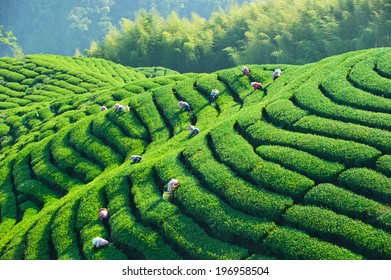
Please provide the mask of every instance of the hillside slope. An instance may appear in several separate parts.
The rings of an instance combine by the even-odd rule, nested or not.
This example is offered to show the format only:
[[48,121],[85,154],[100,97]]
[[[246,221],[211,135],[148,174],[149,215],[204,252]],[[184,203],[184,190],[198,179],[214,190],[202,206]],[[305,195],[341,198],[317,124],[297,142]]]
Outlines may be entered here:
[[[99,59],[75,58],[47,55],[31,55],[21,61],[5,58],[0,58],[0,259],[391,259],[391,49],[372,49],[328,58],[319,62],[302,66],[278,65],[283,71],[282,77],[272,82],[271,75],[276,65],[250,65],[250,76],[242,76],[239,68],[221,70],[211,74],[180,74],[160,68],[155,72],[149,68],[132,69]],[[174,176],[181,184],[172,203],[161,200],[163,187]],[[96,235],[110,240],[113,245],[95,250],[91,241]],[[100,207],[107,207],[111,215],[107,227],[100,222],[97,213]],[[208,97],[214,87],[221,92],[215,106],[210,105]],[[193,114],[180,111],[178,103],[182,99],[191,104]],[[191,124],[201,129],[201,134],[190,137],[186,127]],[[113,106],[117,103],[131,107],[129,112],[115,112]],[[133,154],[143,155],[143,162],[133,165],[129,157]],[[260,81],[264,86],[262,91],[253,91],[250,81]],[[102,104],[110,109],[101,112]]]

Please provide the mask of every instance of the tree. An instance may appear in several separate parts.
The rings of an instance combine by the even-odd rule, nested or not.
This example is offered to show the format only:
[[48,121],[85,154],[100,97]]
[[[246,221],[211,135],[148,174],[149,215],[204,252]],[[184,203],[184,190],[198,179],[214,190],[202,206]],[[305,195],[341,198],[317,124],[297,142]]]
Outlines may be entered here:
[[[0,47],[7,47],[12,52],[12,56],[17,59],[19,59],[23,57],[23,55],[22,48],[18,45],[17,40],[18,39],[14,36],[12,31],[6,31],[4,35],[3,32],[4,27],[0,24]],[[4,48],[4,51],[0,49],[0,55],[2,52],[5,56],[7,53],[6,49]]]

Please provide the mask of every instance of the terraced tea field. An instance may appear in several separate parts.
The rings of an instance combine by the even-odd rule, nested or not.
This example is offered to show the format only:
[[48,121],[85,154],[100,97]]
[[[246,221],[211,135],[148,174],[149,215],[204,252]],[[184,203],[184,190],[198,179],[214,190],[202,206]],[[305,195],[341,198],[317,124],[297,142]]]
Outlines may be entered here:
[[[180,74],[164,68],[128,68],[101,59],[64,57],[49,55],[30,55],[21,60],[0,58],[0,259],[17,259],[235,259],[391,259],[391,49],[373,49],[331,57],[316,63],[301,66],[285,65],[250,65],[250,76],[242,76],[240,68],[226,69],[209,74]],[[172,203],[162,200],[163,187],[172,177],[181,181]],[[91,241],[97,236],[110,240],[112,245],[95,250]],[[109,208],[110,218],[108,225],[101,224],[97,212],[100,207]],[[221,93],[214,107],[209,103],[209,93],[216,88]],[[177,104],[181,100],[188,101],[194,113],[182,112]],[[187,127],[191,124],[201,129],[201,134],[190,137]],[[283,70],[282,76],[273,82],[272,73],[277,66]],[[134,154],[143,155],[143,161],[134,165],[129,158]],[[263,90],[254,91],[250,85],[252,81],[262,82]],[[113,108],[116,103],[129,107],[130,111],[118,112]],[[109,110],[99,111],[104,104]]]

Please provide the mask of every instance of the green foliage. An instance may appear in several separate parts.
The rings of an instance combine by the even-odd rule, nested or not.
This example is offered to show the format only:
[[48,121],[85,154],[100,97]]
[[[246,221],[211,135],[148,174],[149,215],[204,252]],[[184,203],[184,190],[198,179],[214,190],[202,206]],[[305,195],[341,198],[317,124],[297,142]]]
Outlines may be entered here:
[[[271,3],[262,1],[253,2],[220,10],[212,14],[208,20],[195,15],[190,18],[181,18],[174,12],[168,15],[167,8],[157,8],[150,12],[139,11],[133,20],[121,19],[121,29],[112,28],[100,44],[93,44],[87,54],[108,59],[125,65],[140,66],[151,66],[161,65],[183,72],[195,71],[200,72],[208,72],[249,63],[300,64],[317,61],[325,57],[354,50],[388,46],[391,44],[388,34],[390,14],[387,8],[387,1],[370,1],[365,2],[329,1],[314,3],[279,1]],[[200,1],[196,2],[204,11],[212,4],[206,5]],[[164,5],[174,11],[176,4]],[[186,1],[181,7],[188,7],[192,5]],[[222,1],[214,2],[213,6],[220,5]],[[262,74],[256,74],[254,78],[262,78]],[[153,75],[150,69],[146,76]]]
[[391,234],[345,216],[336,214],[332,211],[312,206],[302,206],[296,205],[288,210],[284,216],[284,220],[292,227],[297,227],[311,234],[314,234],[332,242],[336,242],[353,250],[370,256],[375,259],[389,259],[391,252]]
[[[243,103],[245,98],[246,98],[253,93],[253,89],[250,85],[251,81],[248,76],[242,75],[240,69],[236,68],[230,69],[222,70],[218,72],[218,80],[222,81],[230,90],[232,94],[236,95],[235,98],[241,103]],[[263,95],[263,93],[260,93],[260,99]],[[257,81],[262,83],[264,81]]]
[[[141,121],[137,117],[134,111],[132,109],[131,111],[124,114],[118,113],[110,109],[106,116],[113,123],[121,129],[127,136],[132,138],[135,139],[146,140],[148,137],[148,131],[143,125]],[[146,145],[145,141],[143,145]]]
[[164,232],[169,235],[171,240],[181,246],[192,258],[202,260],[215,260],[219,259],[228,260],[234,260],[241,259],[247,255],[247,250],[234,245],[224,243],[219,240],[209,237],[200,227],[194,227],[191,219],[183,215],[176,215],[169,218],[164,225]]
[[361,220],[367,223],[379,226],[385,230],[390,232],[391,226],[391,208],[390,208],[375,201],[359,195],[347,190],[335,186],[331,184],[320,184],[309,191],[305,197],[305,202],[311,204],[329,209],[353,218]]
[[99,166],[88,160],[84,158],[80,155],[70,146],[68,136],[69,138],[69,129],[65,129],[58,132],[52,141],[50,149],[54,159],[59,168],[65,173],[69,173],[73,172],[80,180],[86,183],[92,180],[100,174],[102,170]]
[[218,162],[213,156],[212,152],[208,149],[207,144],[204,139],[185,148],[184,155],[186,160],[190,165],[194,174],[202,184],[209,190],[219,195],[233,207],[251,215],[261,217],[265,217],[273,220],[280,216],[283,211],[293,203],[292,199],[269,192],[254,185],[238,177],[227,167],[218,163]]
[[351,84],[347,81],[339,78],[340,73],[336,73],[331,75],[330,79],[323,84],[322,85],[323,91],[327,97],[338,103],[361,109],[371,111],[378,112],[391,113],[391,100],[380,96],[377,96],[359,89],[351,87]]
[[343,163],[347,166],[359,166],[373,163],[381,153],[377,149],[361,144],[350,141],[335,139],[316,135],[282,130],[262,121],[260,121],[248,127],[245,132],[246,137],[250,137],[251,142],[257,145],[261,145],[265,144],[270,145],[281,145],[302,150],[324,159]]
[[105,114],[101,114],[96,117],[92,123],[92,132],[106,143],[112,143],[108,146],[114,147],[114,150],[118,151],[120,157],[122,161],[130,154],[140,154],[144,151],[143,141],[136,139],[129,138],[122,132],[120,128],[116,127],[109,119],[105,117]]
[[[346,54],[303,66],[246,64],[251,68],[250,76],[242,76],[238,67],[209,74],[178,74],[147,79],[142,72],[99,59],[48,55],[32,55],[20,60],[0,58],[0,69],[33,77],[14,83],[0,76],[0,101],[20,105],[0,111],[0,259],[230,259],[387,259],[391,257],[389,244],[391,225],[390,197],[389,113],[387,99],[348,80],[351,70],[368,61],[378,78],[387,79],[388,49],[374,49]],[[181,184],[171,203],[162,199],[163,187],[172,178],[178,178]],[[91,239],[100,236],[113,242],[110,246],[94,250]],[[110,215],[108,225],[100,222],[97,211],[100,207],[108,208]],[[201,133],[193,138],[185,128],[191,123],[201,129]],[[189,101],[193,113],[182,112],[178,104],[179,100]],[[319,55],[308,47],[315,42],[305,42],[301,46],[309,57]],[[215,87],[221,93],[215,104],[210,104],[209,95]],[[265,90],[253,92],[250,81],[262,81]],[[275,68],[283,69],[283,76],[273,82],[271,75]],[[140,154],[143,158],[142,163],[132,163],[129,154]],[[180,23],[186,27],[191,26],[172,17],[170,21],[172,29]],[[117,112],[112,108],[117,103],[126,107],[125,112]],[[34,79],[43,73],[48,75],[34,85]],[[196,42],[188,42],[185,47],[190,51]],[[102,105],[109,108],[105,111],[99,111]],[[239,17],[238,26],[245,23]],[[339,101],[334,95],[349,102]]]
[[268,237],[264,242],[264,245],[270,253],[277,256],[282,259],[295,260],[309,259],[310,260],[358,260],[363,259],[363,257],[346,249],[315,238],[301,231],[287,227],[279,227],[279,228],[271,232]]
[[74,221],[76,217],[78,203],[71,202],[64,205],[58,210],[53,219],[53,222],[51,226],[52,234],[53,245],[56,253],[57,259],[62,260],[76,260],[81,259],[80,251],[75,241],[78,238],[76,230],[74,226]]
[[18,207],[15,194],[13,192],[13,185],[11,179],[12,174],[11,173],[11,167],[14,162],[10,159],[3,161],[0,170],[0,187],[1,185],[0,192],[0,221],[1,219],[0,228],[0,235],[3,236],[9,231],[16,222],[17,216]]
[[349,78],[352,83],[356,86],[364,90],[387,98],[391,98],[391,81],[388,79],[380,76],[372,69],[376,68],[372,59],[369,60],[363,61],[355,65],[350,73]]
[[310,188],[314,185],[313,181],[299,174],[286,169],[277,164],[271,163],[263,160],[255,154],[252,146],[241,136],[233,131],[228,122],[227,124],[218,128],[211,132],[211,137],[214,149],[222,162],[228,165],[234,170],[244,177],[248,176],[258,184],[263,187],[282,194],[294,197],[298,197],[302,195]]
[[76,187],[82,183],[77,180],[73,179],[66,174],[60,171],[56,166],[51,163],[49,148],[53,137],[48,137],[41,141],[31,153],[31,161],[32,169],[38,178],[43,181],[48,182],[55,192],[62,194],[69,192],[73,187]]
[[319,90],[314,90],[314,84],[310,83],[306,83],[295,95],[294,98],[299,107],[300,107],[322,117],[349,122],[355,123],[372,127],[391,130],[391,118],[389,114],[368,111],[359,109],[355,109],[348,106],[340,105],[333,102],[328,98]]
[[13,82],[22,82],[26,77],[23,75],[16,72],[11,71],[6,69],[0,69],[0,76],[2,76],[6,81]]
[[22,85],[16,82],[8,82],[7,84],[6,82],[6,87],[10,88],[12,90],[18,91],[22,91],[22,92],[26,90],[27,88],[27,86]]
[[76,218],[76,228],[79,233],[81,243],[83,247],[82,250],[82,254],[88,259],[97,259],[102,260],[106,259],[111,260],[117,260],[126,259],[126,255],[121,251],[112,245],[107,246],[98,250],[94,249],[92,239],[96,237],[100,237],[109,241],[110,239],[109,233],[99,220],[98,210],[102,207],[106,206],[103,200],[103,192],[98,189],[91,189],[86,195],[81,198]]
[[112,229],[112,235],[116,243],[119,243],[127,248],[132,253],[131,258],[140,259],[140,251],[142,256],[149,260],[154,259],[160,260],[165,259],[178,259],[181,257],[171,249],[169,245],[167,245],[159,234],[148,227],[146,227],[139,223],[132,212],[129,204],[130,189],[126,177],[118,177],[120,176],[111,178],[106,187],[106,191],[109,202],[108,208],[110,211],[110,225]]
[[274,102],[265,108],[265,111],[268,117],[274,123],[278,123],[282,127],[291,127],[297,122],[304,117],[309,114],[305,111],[300,109],[294,105],[291,101],[287,100],[281,100]]
[[239,106],[238,101],[232,95],[228,87],[222,82],[218,80],[218,74],[211,74],[209,75],[204,75],[198,78],[196,82],[197,90],[199,91],[208,98],[209,98],[212,90],[217,89],[219,92],[219,96],[216,102],[217,107],[221,114],[232,114],[233,109],[239,110]]
[[18,191],[26,195],[32,196],[36,199],[44,203],[45,204],[60,197],[57,193],[48,188],[40,182],[36,180],[25,180],[25,181],[18,185]]
[[102,141],[91,134],[90,128],[91,124],[91,119],[85,118],[74,127],[73,127],[70,133],[69,143],[75,147],[78,152],[86,155],[88,159],[92,160],[92,162],[97,163],[104,168],[108,167],[111,165],[119,164],[121,161],[121,157],[110,148],[104,145]]
[[[131,98],[129,104],[133,112],[135,112],[139,119],[143,119],[143,124],[147,129],[152,140],[156,143],[162,142],[166,141],[169,137],[169,132],[162,118],[154,104],[151,93],[147,93],[142,95],[137,95]],[[117,112],[120,114],[125,114],[128,112]]]
[[202,188],[200,184],[193,178],[189,174],[175,155],[166,157],[156,164],[156,171],[162,182],[167,182],[174,177],[178,179],[180,183],[180,187],[175,192],[174,200],[178,202],[194,219],[206,224],[218,238],[231,242],[236,239],[247,240],[254,242],[259,242],[266,234],[269,231],[275,227],[274,223],[252,217],[234,210],[222,201],[214,194]]
[[0,136],[4,136],[8,134],[10,130],[10,127],[8,125],[1,123],[0,126]]
[[390,177],[391,177],[391,156],[389,155],[385,155],[381,157],[377,160],[377,170]]
[[334,138],[351,140],[369,145],[378,149],[386,153],[391,153],[391,132],[359,125],[332,120],[315,116],[302,117],[304,118],[295,123],[294,127],[299,131],[321,135],[323,135]]
[[384,175],[375,171],[365,168],[353,168],[344,172],[339,176],[338,181],[346,187],[354,191],[367,196],[375,198],[376,200],[383,201],[388,204],[391,200],[391,179]]
[[0,109],[4,110],[18,107],[21,105],[15,103],[9,102],[0,102]]
[[341,172],[345,169],[343,165],[338,163],[323,160],[309,153],[291,148],[280,146],[270,146],[266,145],[264,146],[260,146],[255,150],[263,159],[280,164],[280,165],[304,175],[313,180],[318,181],[332,181],[336,179]]
[[188,118],[186,118],[184,114],[181,113],[178,106],[178,101],[173,94],[173,90],[171,86],[163,86],[153,92],[153,96],[155,103],[157,107],[168,120],[169,124],[173,131],[173,134],[177,134],[181,132],[185,129],[188,124]]
[[26,246],[25,253],[25,258],[28,260],[47,260],[51,259],[50,252],[50,235],[51,231],[52,213],[38,220],[34,227],[28,233]]
[[377,64],[375,66],[375,70],[381,75],[385,77],[391,78],[391,64],[390,66],[391,55],[388,53],[378,58]]

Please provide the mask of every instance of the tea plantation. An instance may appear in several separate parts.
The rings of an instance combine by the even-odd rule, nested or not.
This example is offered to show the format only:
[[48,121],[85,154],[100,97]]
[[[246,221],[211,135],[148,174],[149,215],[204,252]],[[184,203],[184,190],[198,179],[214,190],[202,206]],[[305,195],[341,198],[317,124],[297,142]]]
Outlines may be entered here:
[[[287,65],[248,65],[251,71],[249,76],[242,76],[240,68],[224,69],[211,74],[180,73],[160,67],[129,68],[100,59],[46,55],[30,55],[21,60],[0,57],[0,260],[89,259],[231,259],[235,260],[256,259],[391,259],[391,49],[370,49],[328,58],[316,63],[301,66]],[[180,182],[172,203],[162,200],[163,187],[172,178],[177,178]],[[98,249],[93,248],[92,239],[98,236],[109,240],[112,245]],[[110,212],[109,224],[105,225],[99,220],[98,210],[105,206]],[[216,88],[221,93],[214,106],[209,101],[209,93]],[[191,104],[192,114],[181,110],[177,103],[182,100]],[[190,137],[187,127],[191,124],[200,129],[200,134]],[[276,67],[283,69],[282,76],[273,82],[272,73]],[[254,91],[250,84],[254,81],[262,82],[264,89]],[[115,111],[113,107],[117,103],[130,108],[124,112]],[[132,163],[130,155],[142,155],[142,163]],[[103,104],[109,109],[101,112]]]

